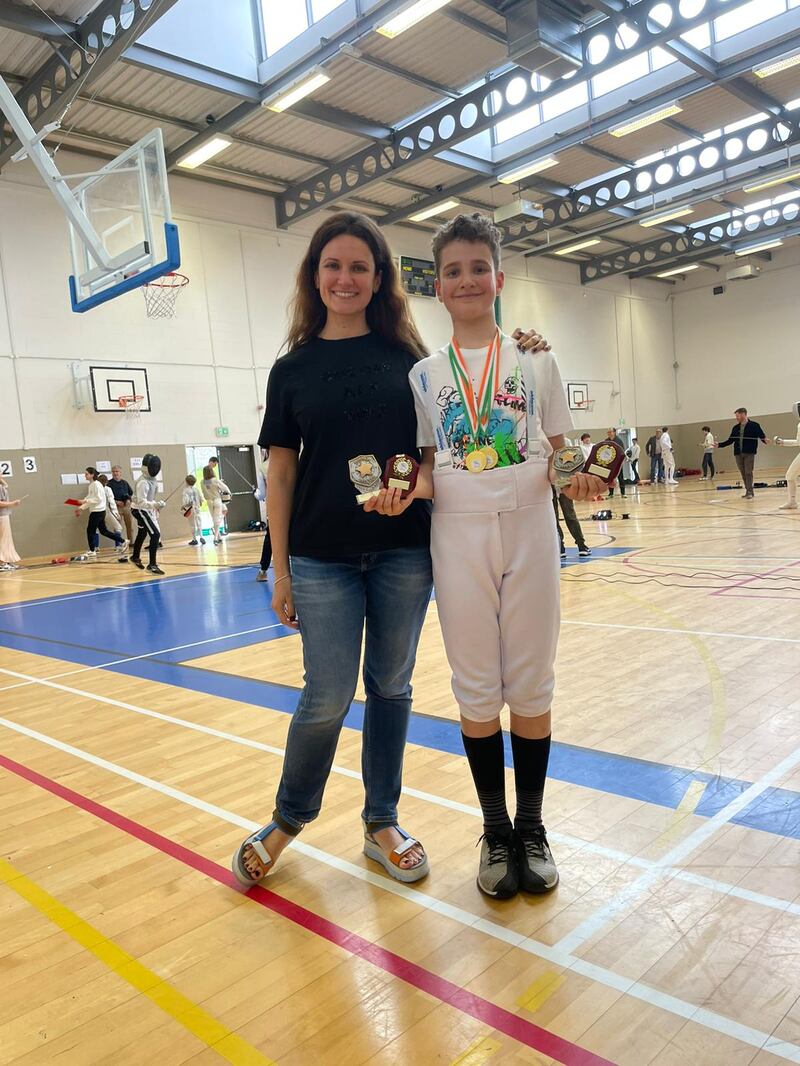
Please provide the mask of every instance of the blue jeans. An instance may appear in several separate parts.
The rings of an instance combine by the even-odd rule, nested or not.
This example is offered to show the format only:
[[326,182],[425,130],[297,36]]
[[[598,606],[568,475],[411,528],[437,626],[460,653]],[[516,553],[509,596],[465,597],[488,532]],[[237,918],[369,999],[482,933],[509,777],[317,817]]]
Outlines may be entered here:
[[303,643],[305,684],[291,722],[274,817],[284,831],[293,835],[318,815],[342,725],[354,697],[366,622],[363,677],[366,693],[362,742],[362,772],[365,790],[365,806],[361,816],[372,830],[396,824],[405,743],[411,711],[411,680],[419,638],[433,586],[430,554],[426,548],[389,550],[330,560],[294,556],[291,561],[293,597]]
[[664,465],[662,456],[659,454],[650,457],[650,482],[653,483],[664,480]]

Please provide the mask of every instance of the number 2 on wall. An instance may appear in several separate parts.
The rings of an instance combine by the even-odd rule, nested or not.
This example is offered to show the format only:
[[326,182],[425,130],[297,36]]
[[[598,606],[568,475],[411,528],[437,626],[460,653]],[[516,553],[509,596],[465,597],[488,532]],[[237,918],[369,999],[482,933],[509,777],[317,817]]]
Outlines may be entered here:
[[11,462],[8,460],[0,459],[0,476],[7,477],[13,476],[13,471]]

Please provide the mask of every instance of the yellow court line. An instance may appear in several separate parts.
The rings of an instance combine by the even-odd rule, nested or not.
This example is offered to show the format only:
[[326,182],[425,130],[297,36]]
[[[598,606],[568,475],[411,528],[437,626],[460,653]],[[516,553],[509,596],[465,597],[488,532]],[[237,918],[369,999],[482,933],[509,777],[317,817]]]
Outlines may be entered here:
[[149,999],[186,1029],[233,1066],[275,1066],[275,1063],[126,952],[20,872],[10,863],[0,857],[0,881],[16,893],[93,955],[113,972]]
[[529,1012],[534,1013],[565,983],[566,977],[551,970],[543,974],[527,988],[517,1001],[517,1006]]
[[469,1047],[452,1062],[449,1066],[483,1066],[502,1046],[499,1042],[488,1037],[483,1038],[479,1037],[469,1045]]

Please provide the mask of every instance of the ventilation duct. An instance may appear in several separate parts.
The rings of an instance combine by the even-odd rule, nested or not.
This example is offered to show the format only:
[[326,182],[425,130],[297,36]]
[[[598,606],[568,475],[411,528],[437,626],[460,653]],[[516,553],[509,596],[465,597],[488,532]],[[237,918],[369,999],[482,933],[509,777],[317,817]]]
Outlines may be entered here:
[[510,59],[525,69],[543,74],[549,79],[555,80],[582,67],[582,47],[579,39],[582,23],[566,14],[551,0],[519,0],[504,11],[507,22],[508,51]]

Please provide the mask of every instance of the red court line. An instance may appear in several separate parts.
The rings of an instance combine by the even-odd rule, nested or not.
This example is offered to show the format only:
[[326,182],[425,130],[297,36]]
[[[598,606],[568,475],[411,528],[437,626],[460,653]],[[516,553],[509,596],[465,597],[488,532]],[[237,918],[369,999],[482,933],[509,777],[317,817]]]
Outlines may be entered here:
[[416,964],[259,885],[245,892],[229,870],[140,824],[1,754],[0,766],[225,886],[245,894],[255,903],[382,969],[415,988],[566,1066],[615,1066],[612,1062],[544,1029]]

